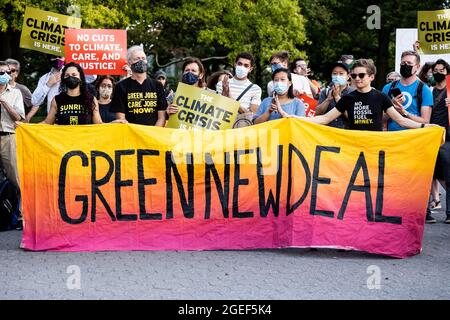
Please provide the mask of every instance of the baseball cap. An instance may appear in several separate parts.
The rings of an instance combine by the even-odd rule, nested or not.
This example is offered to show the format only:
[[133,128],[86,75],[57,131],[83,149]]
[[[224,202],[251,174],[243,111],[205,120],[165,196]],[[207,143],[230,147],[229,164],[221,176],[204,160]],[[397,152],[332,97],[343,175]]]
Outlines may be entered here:
[[333,63],[331,69],[331,73],[332,71],[335,67],[340,67],[344,69],[348,74],[350,71],[350,70],[349,66],[345,63],[341,61],[336,61],[338,62]]
[[159,70],[155,72],[154,77],[156,79],[161,78],[159,77],[164,77],[162,78],[167,79],[167,77],[166,73],[162,70]]

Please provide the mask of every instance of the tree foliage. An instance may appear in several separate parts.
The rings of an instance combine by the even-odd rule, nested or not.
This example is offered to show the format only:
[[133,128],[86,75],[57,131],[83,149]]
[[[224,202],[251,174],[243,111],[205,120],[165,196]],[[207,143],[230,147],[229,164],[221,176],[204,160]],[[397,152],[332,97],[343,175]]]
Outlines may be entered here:
[[381,29],[368,29],[367,24],[367,18],[371,15],[366,12],[368,7],[374,4],[373,1],[363,0],[356,2],[348,0],[302,0],[298,2],[306,19],[306,33],[308,40],[307,45],[299,47],[308,53],[312,69],[317,71],[319,75],[326,78],[329,73],[329,68],[332,62],[338,60],[342,54],[352,54],[357,58],[372,58],[376,63],[379,69],[377,81],[377,85],[381,86],[386,72],[394,69],[395,57],[395,28],[417,28],[417,10],[436,10],[441,8],[442,0],[414,0],[380,1],[379,5],[381,16]]

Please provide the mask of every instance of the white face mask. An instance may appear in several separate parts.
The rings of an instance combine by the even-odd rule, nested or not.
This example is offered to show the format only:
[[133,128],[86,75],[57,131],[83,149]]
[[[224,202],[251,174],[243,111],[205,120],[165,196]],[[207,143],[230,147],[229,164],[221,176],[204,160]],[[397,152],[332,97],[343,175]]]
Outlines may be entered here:
[[248,73],[249,73],[249,69],[243,66],[236,66],[235,70],[235,74],[238,79],[242,79],[246,77],[247,77]]
[[99,88],[99,93],[102,98],[107,98],[111,96],[112,92],[112,88]]

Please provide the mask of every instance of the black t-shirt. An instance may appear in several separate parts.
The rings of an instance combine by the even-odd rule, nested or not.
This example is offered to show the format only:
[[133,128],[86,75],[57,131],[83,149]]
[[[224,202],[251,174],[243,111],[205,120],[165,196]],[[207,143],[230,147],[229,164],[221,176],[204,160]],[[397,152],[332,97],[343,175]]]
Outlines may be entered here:
[[[347,129],[348,127],[348,121],[344,115],[342,115],[328,124],[328,126],[339,128]],[[328,95],[332,89],[331,85],[324,90],[321,90],[319,97],[319,104],[325,101],[328,96]],[[341,93],[341,97],[355,90],[353,87],[347,86]],[[336,104],[336,103],[334,99],[330,101],[330,102],[325,113],[326,113],[335,108]]]
[[433,97],[434,105],[432,109],[432,115],[431,113],[430,123],[439,125],[445,128],[449,127],[448,111],[448,107],[445,103],[445,99],[447,98],[447,89],[445,88],[441,90],[434,87],[433,92]]
[[147,125],[155,125],[158,118],[158,111],[165,111],[167,108],[167,102],[162,84],[158,81],[148,78],[141,84],[132,78],[126,78],[118,83],[114,89],[114,94],[110,111],[124,113],[127,121],[131,123]]
[[347,111],[349,120],[349,129],[356,130],[383,131],[383,112],[384,112],[393,105],[386,95],[376,89],[372,89],[370,92],[362,93],[356,90],[346,95],[342,96],[336,106],[337,110],[343,113],[343,112]]
[[111,107],[112,101],[110,103],[104,104],[99,103],[99,112],[103,122],[108,123],[113,121],[116,120],[116,116],[115,113],[110,111]]
[[85,106],[81,95],[77,96],[70,96],[65,93],[61,93],[55,96],[55,100],[57,105],[57,111],[56,116],[55,123],[59,125],[73,125],[92,124],[92,107],[88,108]]

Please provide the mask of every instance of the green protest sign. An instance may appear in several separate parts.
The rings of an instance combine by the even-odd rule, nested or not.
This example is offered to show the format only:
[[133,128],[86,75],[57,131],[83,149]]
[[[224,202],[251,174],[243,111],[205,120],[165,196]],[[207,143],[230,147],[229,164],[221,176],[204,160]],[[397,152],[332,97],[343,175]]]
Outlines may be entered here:
[[189,85],[180,82],[176,91],[176,95],[172,103],[180,109],[177,113],[171,116],[167,124],[168,128],[191,129],[197,128],[201,129],[218,130],[231,129],[239,110],[239,102],[229,98]]
[[418,37],[420,44],[421,54],[435,54],[450,53],[450,9],[444,9],[446,10],[426,11],[418,11]]
[[79,29],[81,26],[81,19],[75,17],[58,14],[30,7],[26,7],[20,42],[20,47],[58,56],[64,56],[65,34],[65,29],[70,28]]

